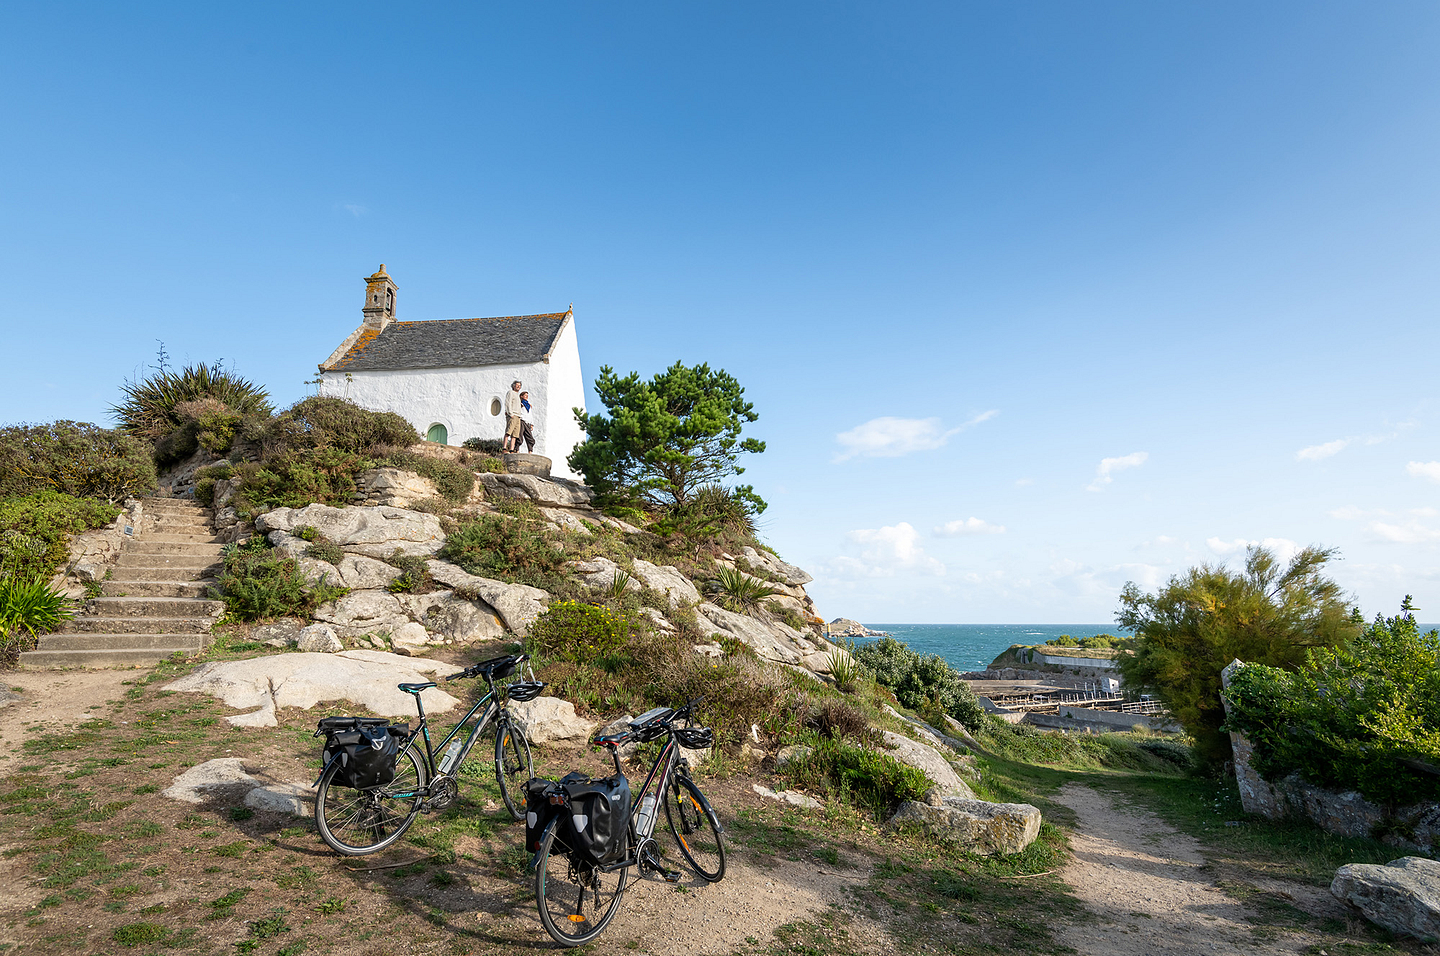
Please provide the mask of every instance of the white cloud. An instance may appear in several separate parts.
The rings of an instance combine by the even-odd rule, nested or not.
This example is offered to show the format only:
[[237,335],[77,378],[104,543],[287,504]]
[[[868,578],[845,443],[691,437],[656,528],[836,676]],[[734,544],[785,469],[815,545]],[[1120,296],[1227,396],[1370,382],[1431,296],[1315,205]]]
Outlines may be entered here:
[[998,410],[988,410],[953,428],[944,429],[940,418],[909,419],[886,416],[870,420],[848,431],[837,434],[835,439],[845,448],[834,460],[838,462],[854,457],[899,457],[916,452],[937,449],[944,445],[955,435],[998,415]]
[[954,537],[978,534],[1005,534],[1006,528],[1002,525],[996,525],[972,516],[967,519],[957,519],[933,528],[933,534],[939,537]]
[[1299,544],[1289,539],[1279,538],[1267,538],[1259,540],[1239,538],[1227,541],[1218,537],[1206,538],[1206,544],[1215,553],[1224,556],[1238,553],[1253,545],[1258,545],[1273,552],[1281,563],[1287,563],[1302,549]]
[[1148,459],[1148,452],[1137,452],[1125,456],[1112,458],[1104,458],[1098,466],[1095,478],[1086,489],[1090,491],[1099,491],[1113,481],[1112,473],[1143,465]]
[[369,212],[368,208],[363,205],[352,203],[343,203],[338,206],[339,209],[349,212],[352,216],[357,219],[365,215]]
[[1362,509],[1354,505],[1349,505],[1326,512],[1330,517],[1346,521],[1351,521],[1378,516],[1388,516],[1390,512],[1380,509]]
[[1373,522],[1368,526],[1368,530],[1383,540],[1398,543],[1420,543],[1440,540],[1440,530],[1429,528],[1416,521],[1411,521],[1401,525],[1382,522]]
[[1432,481],[1440,482],[1440,461],[1422,462],[1411,461],[1406,465],[1406,473],[1414,477],[1422,477]]
[[1015,481],[1015,486],[1020,487],[1026,487],[1034,485],[1035,483],[1034,479],[1026,477],[1022,477]]
[[925,554],[918,543],[920,535],[908,522],[901,522],[896,525],[872,529],[861,529],[848,532],[845,538],[853,545],[858,546],[858,555],[843,555],[831,561],[831,568],[836,574],[846,577],[892,577],[901,572],[925,575],[944,575],[946,569],[943,563]]
[[1346,447],[1351,443],[1351,439],[1339,439],[1329,442],[1304,448],[1295,453],[1297,460],[1308,461],[1318,461],[1333,456]]

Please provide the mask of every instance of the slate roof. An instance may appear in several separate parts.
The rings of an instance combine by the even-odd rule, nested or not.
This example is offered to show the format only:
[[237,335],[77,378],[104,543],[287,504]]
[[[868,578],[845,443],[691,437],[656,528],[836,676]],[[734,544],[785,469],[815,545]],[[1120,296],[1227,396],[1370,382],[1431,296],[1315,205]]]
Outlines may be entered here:
[[398,370],[528,364],[540,361],[549,353],[563,326],[568,312],[532,315],[402,322],[393,322],[382,331],[364,330],[341,359],[324,368],[328,371]]

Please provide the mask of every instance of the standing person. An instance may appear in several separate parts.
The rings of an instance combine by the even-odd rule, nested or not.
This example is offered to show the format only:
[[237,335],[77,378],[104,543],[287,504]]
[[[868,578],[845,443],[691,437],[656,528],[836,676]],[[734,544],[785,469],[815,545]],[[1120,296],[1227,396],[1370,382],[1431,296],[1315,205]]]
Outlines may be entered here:
[[523,422],[521,415],[523,411],[520,395],[522,385],[521,381],[517,380],[512,383],[510,391],[506,395],[505,405],[506,417],[506,428],[503,446],[504,451],[508,453],[517,451],[522,434]]
[[[536,441],[533,430],[534,417],[531,404],[528,398],[528,391],[521,391],[520,396],[522,408],[522,436],[527,448],[527,453],[533,453]],[[519,446],[517,441],[517,452]]]

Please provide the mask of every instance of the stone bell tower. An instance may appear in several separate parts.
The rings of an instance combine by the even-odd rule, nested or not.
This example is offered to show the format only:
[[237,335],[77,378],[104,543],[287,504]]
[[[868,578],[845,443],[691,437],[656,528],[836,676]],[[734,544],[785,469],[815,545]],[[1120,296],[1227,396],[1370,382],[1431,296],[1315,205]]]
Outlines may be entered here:
[[397,287],[385,271],[385,267],[382,263],[376,273],[365,278],[366,287],[363,328],[380,331],[395,320],[395,303]]

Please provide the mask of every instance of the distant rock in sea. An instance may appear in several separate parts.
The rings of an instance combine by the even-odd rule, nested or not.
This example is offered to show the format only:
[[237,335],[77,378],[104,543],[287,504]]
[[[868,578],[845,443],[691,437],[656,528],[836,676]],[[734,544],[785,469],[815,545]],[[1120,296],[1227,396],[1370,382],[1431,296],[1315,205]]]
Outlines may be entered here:
[[871,630],[858,622],[841,617],[831,621],[828,626],[828,630],[831,637],[856,638],[877,638],[890,636],[887,632]]

